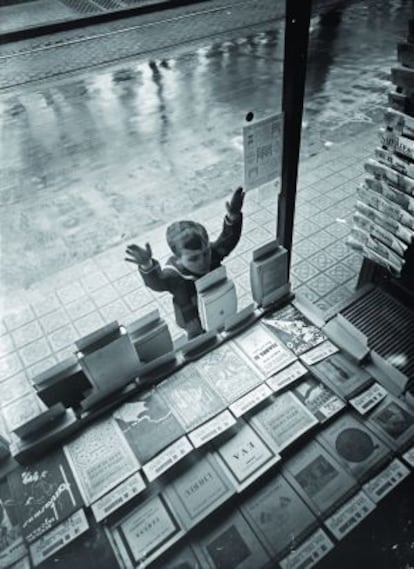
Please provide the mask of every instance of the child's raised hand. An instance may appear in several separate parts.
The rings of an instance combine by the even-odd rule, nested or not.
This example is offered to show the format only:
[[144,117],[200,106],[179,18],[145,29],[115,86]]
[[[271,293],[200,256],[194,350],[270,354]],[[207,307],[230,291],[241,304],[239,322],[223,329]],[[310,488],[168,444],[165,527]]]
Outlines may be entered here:
[[234,192],[231,198],[230,202],[226,202],[226,208],[229,216],[234,217],[238,216],[241,212],[245,195],[245,193],[242,187],[238,187]]
[[146,243],[145,248],[139,246],[135,244],[128,245],[126,250],[126,254],[125,261],[133,263],[139,265],[145,268],[152,264],[152,251],[149,243]]

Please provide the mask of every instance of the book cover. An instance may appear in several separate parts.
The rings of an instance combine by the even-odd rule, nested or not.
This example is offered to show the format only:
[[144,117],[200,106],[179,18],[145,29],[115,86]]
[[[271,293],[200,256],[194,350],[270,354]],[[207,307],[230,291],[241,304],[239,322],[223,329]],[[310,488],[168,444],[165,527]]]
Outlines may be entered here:
[[310,569],[316,565],[326,554],[334,548],[334,544],[324,531],[320,527],[317,531],[295,550],[288,554],[285,558],[280,561],[280,568],[283,569],[304,569],[302,568]]
[[317,515],[324,516],[331,512],[357,489],[357,481],[337,462],[333,456],[316,441],[311,441],[290,459],[286,463],[283,473],[294,488]]
[[139,463],[114,419],[108,419],[96,423],[82,432],[77,438],[65,445],[64,449],[69,462],[78,481],[80,489],[87,504],[94,502],[122,482],[139,469]]
[[355,364],[348,358],[343,353],[334,354],[312,366],[312,373],[317,376],[320,380],[333,390],[337,395],[346,399],[350,399],[371,385],[374,381],[372,377],[367,371]]
[[321,424],[322,423],[334,416],[346,407],[346,403],[341,399],[330,389],[325,385],[308,374],[297,386],[293,388],[293,392],[297,397],[318,420]]
[[99,522],[106,518],[137,495],[145,490],[146,486],[142,476],[140,472],[135,472],[134,474],[122,482],[112,490],[93,503],[91,507],[93,513],[96,521]]
[[266,383],[275,393],[282,390],[302,377],[308,373],[308,369],[298,360],[281,371],[277,373],[268,379]]
[[297,308],[292,305],[287,306],[270,314],[265,316],[262,320],[263,324],[277,336],[294,354],[299,355],[318,345],[327,339],[326,335],[316,326],[311,323]]
[[224,402],[215,391],[201,375],[197,368],[197,364],[189,364],[182,369],[171,376],[157,387],[157,391],[164,399],[173,412],[180,423],[187,432],[197,427],[225,409],[226,406]]
[[17,505],[17,509],[24,537],[30,543],[59,524],[82,507],[83,502],[76,482],[63,452],[59,449],[32,464],[25,466],[18,466],[11,474],[9,478],[12,495]]
[[204,330],[209,331],[219,330],[224,327],[226,319],[237,313],[237,297],[234,283],[231,279],[227,279],[198,293],[197,298],[199,315]]
[[246,422],[240,421],[237,426],[232,429],[225,438],[218,443],[213,443],[216,453],[217,460],[232,482],[237,491],[239,492],[248,486],[280,460],[280,456],[271,450],[270,448]]
[[348,413],[336,419],[322,430],[318,436],[318,439],[336,459],[356,477],[360,481],[364,480],[368,477],[390,457],[390,452],[386,445],[361,422],[355,417]]
[[139,505],[131,512],[111,527],[108,534],[118,560],[123,568],[127,569],[144,568],[157,558],[182,537],[184,533],[167,502],[162,495],[156,495],[149,498]]
[[272,556],[281,556],[297,548],[305,536],[309,534],[318,524],[316,517],[309,508],[293,489],[282,475],[278,475],[241,504],[241,511],[251,526]]
[[300,355],[301,360],[307,365],[311,366],[338,352],[339,348],[329,340],[327,340],[304,353]]
[[128,442],[135,453],[140,463],[144,464],[184,434],[184,430],[162,398],[155,389],[138,396],[124,404],[115,411],[113,415]]
[[263,376],[264,378],[268,378],[296,360],[296,356],[291,352],[269,331],[260,324],[249,329],[234,340],[235,344],[249,361],[253,363]]
[[53,560],[47,560],[39,566],[39,569],[50,569],[52,564],[59,569],[119,569],[119,565],[115,556],[113,549],[103,528],[100,524],[95,523],[91,516],[86,516],[89,526],[88,530],[77,537],[74,541],[65,544],[65,546],[57,551],[53,555]]
[[387,396],[370,414],[367,418],[366,425],[380,437],[394,450],[402,450],[410,446],[414,441],[414,415],[410,408],[400,400],[388,394]]
[[239,511],[236,510],[223,520],[221,516],[205,525],[198,533],[195,539],[197,545],[206,558],[208,563],[207,567],[214,569],[260,569],[270,562],[270,557]]
[[197,555],[197,551],[192,546],[187,543],[183,545],[179,543],[171,548],[163,557],[157,560],[156,565],[156,569],[200,569],[204,567],[203,562],[205,560],[200,560]]
[[180,521],[183,527],[188,530],[205,518],[234,494],[234,488],[214,457],[211,453],[206,454],[195,452],[182,461],[164,488],[163,494],[168,500],[176,516]]
[[57,552],[76,539],[81,535],[88,530],[89,526],[84,510],[80,509],[62,522],[44,534],[37,540],[31,544],[29,548],[32,561],[35,567],[51,557]]
[[262,379],[257,372],[253,365],[249,365],[233,348],[230,342],[225,344],[215,349],[204,356],[199,363],[199,368],[202,375],[208,382],[211,387],[228,403],[232,403],[261,383]]
[[272,399],[270,404],[260,410],[248,421],[268,443],[274,449],[278,452],[284,449],[319,422],[314,416],[298,399],[292,392],[286,392]]
[[331,517],[324,522],[336,539],[340,540],[356,527],[364,518],[376,508],[375,503],[362,491],[360,491],[336,511]]
[[372,386],[355,397],[350,399],[349,402],[353,408],[357,410],[359,414],[364,415],[377,405],[381,401],[385,398],[388,393],[386,389],[382,385],[378,383],[374,383]]
[[13,499],[7,479],[0,482],[0,567],[5,568],[10,566],[15,563],[20,559],[25,556],[27,550],[23,540],[22,531],[19,523],[18,510],[18,503]]
[[380,502],[387,495],[410,474],[410,470],[398,459],[394,459],[382,470],[362,486],[364,491],[375,503]]

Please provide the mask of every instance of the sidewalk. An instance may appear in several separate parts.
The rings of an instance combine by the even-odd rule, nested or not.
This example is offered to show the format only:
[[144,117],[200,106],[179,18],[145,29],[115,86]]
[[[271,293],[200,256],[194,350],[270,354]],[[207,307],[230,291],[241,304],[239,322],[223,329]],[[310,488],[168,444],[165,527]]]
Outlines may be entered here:
[[[31,388],[27,380],[73,353],[74,341],[104,324],[115,319],[125,325],[156,307],[167,321],[173,336],[177,337],[182,332],[175,324],[169,295],[155,293],[145,288],[135,268],[123,260],[126,243],[54,275],[35,288],[17,293],[13,298],[7,299],[6,313],[0,324],[0,381],[8,379],[1,387],[13,386],[13,393],[18,395]],[[324,310],[351,296],[356,284],[361,258],[344,244],[349,230],[357,186],[363,178],[363,163],[372,153],[376,143],[376,128],[371,128],[353,138],[352,145],[344,143],[335,145],[303,163],[300,170],[291,276],[293,291],[305,295]],[[243,235],[240,243],[225,263],[229,275],[236,283],[240,308],[250,303],[249,282],[249,263],[254,249],[273,237],[275,233],[276,206],[274,186],[268,185],[247,194],[244,207],[245,217]],[[224,201],[220,201],[198,211],[194,218],[203,222],[213,236],[219,232],[224,211]],[[168,250],[165,240],[165,226],[140,237],[141,242],[149,241],[153,247],[154,256],[162,262],[168,258]]]

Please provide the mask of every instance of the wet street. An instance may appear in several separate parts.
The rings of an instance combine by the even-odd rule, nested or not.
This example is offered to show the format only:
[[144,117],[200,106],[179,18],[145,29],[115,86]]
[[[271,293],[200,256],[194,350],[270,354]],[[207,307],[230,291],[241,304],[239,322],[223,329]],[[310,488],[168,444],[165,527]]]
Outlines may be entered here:
[[[40,39],[0,47],[2,62],[0,100],[1,132],[0,161],[1,292],[3,299],[31,286],[58,271],[132,239],[138,241],[142,233],[226,196],[242,181],[241,131],[246,111],[255,111],[257,119],[280,110],[283,55],[283,28],[274,11],[274,1],[241,2],[213,12],[150,23],[132,33],[127,22],[114,24],[112,37],[110,24],[89,40],[84,32],[67,32],[58,46]],[[304,158],[354,136],[368,126],[381,122],[389,84],[390,67],[396,62],[396,45],[406,33],[408,18],[413,16],[412,3],[404,0],[364,1],[352,3],[333,21],[312,20],[302,150]],[[218,36],[210,34],[215,22],[221,22],[227,17],[227,23]],[[235,31],[229,23],[233,15],[238,20]],[[110,63],[103,63],[102,53]]]

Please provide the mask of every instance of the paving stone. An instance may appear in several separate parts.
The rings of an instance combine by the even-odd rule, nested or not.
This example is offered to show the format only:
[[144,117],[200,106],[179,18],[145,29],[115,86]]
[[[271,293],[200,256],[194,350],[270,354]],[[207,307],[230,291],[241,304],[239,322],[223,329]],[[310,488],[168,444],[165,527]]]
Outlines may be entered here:
[[46,335],[66,324],[70,322],[69,315],[63,307],[40,318],[39,317],[39,321]]
[[6,333],[1,336],[0,337],[0,357],[2,357],[12,352],[15,348],[12,337],[11,335]]
[[305,282],[312,278],[318,274],[318,268],[311,264],[306,260],[302,260],[302,261],[293,266],[292,267],[291,272],[300,282]]
[[104,325],[105,323],[101,315],[96,311],[95,311],[75,321],[74,324],[79,334],[79,339],[84,336],[88,335]]
[[322,273],[311,279],[306,283],[309,288],[315,292],[321,297],[325,296],[334,289],[338,284],[326,274]]
[[61,301],[64,305],[77,300],[82,297],[86,294],[81,284],[77,282],[74,282],[58,290],[57,289],[57,294]]
[[43,336],[43,331],[38,321],[35,320],[17,329],[12,333],[14,342],[17,349]]
[[19,350],[19,354],[25,366],[28,367],[47,357],[51,354],[51,348],[46,339],[42,337],[43,338],[38,339],[31,343],[26,345]]
[[108,323],[117,320],[120,324],[124,324],[124,319],[130,312],[130,310],[125,303],[120,299],[106,305],[99,310],[105,322]]
[[86,276],[81,279],[82,286],[83,286],[86,292],[90,293],[109,283],[108,278],[103,271],[97,271]]
[[85,296],[77,300],[66,305],[65,309],[69,316],[71,320],[76,320],[81,317],[95,310],[97,308],[93,302],[89,297]]
[[35,318],[34,312],[30,306],[24,306],[15,311],[9,313],[4,315],[4,321],[9,331],[11,331],[31,321]]
[[0,382],[9,377],[14,375],[22,369],[22,362],[16,351],[8,354],[0,359]]
[[42,295],[42,297],[35,301],[32,301],[31,305],[37,317],[40,317],[44,315],[59,309],[62,306],[60,301],[54,292],[50,291],[47,295]]
[[48,340],[52,348],[53,352],[57,352],[64,348],[72,345],[72,351],[76,351],[75,350],[74,342],[79,338],[79,334],[77,330],[72,324],[67,324],[48,335]]
[[323,250],[308,258],[308,261],[313,265],[320,271],[324,271],[336,263],[336,259],[331,256]]
[[46,358],[27,368],[26,371],[29,379],[31,380],[45,371],[56,365],[57,361],[56,356],[52,355]]
[[105,305],[118,299],[119,295],[116,289],[111,285],[109,284],[96,290],[92,293],[91,297],[98,308],[100,308]]

